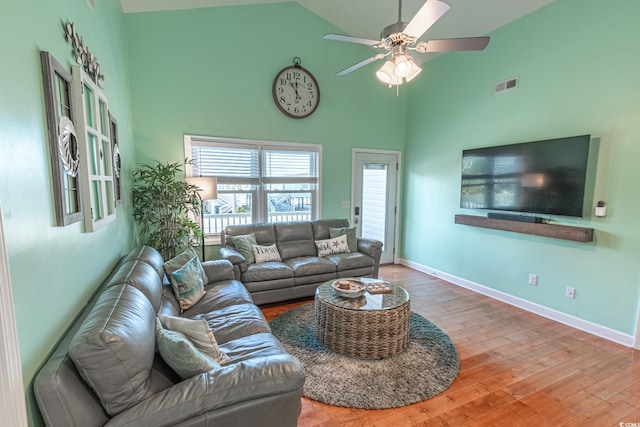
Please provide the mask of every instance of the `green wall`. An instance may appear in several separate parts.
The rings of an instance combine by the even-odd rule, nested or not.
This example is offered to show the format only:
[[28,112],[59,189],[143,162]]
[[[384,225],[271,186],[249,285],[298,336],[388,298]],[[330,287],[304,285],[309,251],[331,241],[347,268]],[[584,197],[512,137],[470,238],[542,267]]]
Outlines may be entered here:
[[111,110],[118,121],[124,173],[128,177],[134,157],[124,21],[118,0],[99,0],[95,11],[91,10],[86,0],[24,0],[16,2],[4,2],[0,8],[0,94],[0,194],[10,267],[20,350],[30,423],[41,424],[40,416],[32,396],[31,383],[35,374],[62,334],[80,311],[108,271],[133,244],[130,216],[130,179],[124,179],[125,200],[117,210],[118,219],[96,233],[85,233],[81,222],[64,227],[56,227],[47,134],[39,50],[47,50],[70,71],[73,60],[70,45],[66,43],[61,21],[72,21],[90,49],[98,58],[106,78],[104,90],[109,100]]
[[[374,77],[374,64],[345,76],[335,76],[336,72],[372,55],[372,49],[363,46],[324,40],[322,36],[337,29],[296,3],[280,3],[267,5],[212,8],[182,11],[130,14],[126,16],[129,32],[131,75],[136,147],[139,161],[179,161],[184,158],[183,134],[190,134],[263,140],[323,144],[323,168],[322,217],[349,217],[349,209],[340,208],[340,201],[351,199],[351,151],[353,147],[402,150],[405,138],[406,92],[385,88]],[[296,56],[301,58],[303,66],[312,72],[318,81],[321,94],[319,107],[312,116],[299,120],[286,117],[275,106],[271,92],[273,79],[279,70],[290,65]],[[209,247],[207,258],[217,257],[217,247]]]
[[[636,196],[640,173],[637,163],[640,156],[640,85],[636,82],[640,72],[640,58],[637,54],[639,3],[634,0],[617,1],[604,8],[602,2],[591,0],[561,0],[492,33],[491,41],[486,51],[452,53],[430,61],[418,82],[413,87],[408,100],[406,157],[402,258],[452,275],[630,335],[634,335],[639,304],[639,265],[640,246],[638,220],[640,201]],[[587,133],[600,140],[594,198],[608,202],[608,216],[596,218],[590,205],[584,219],[554,218],[558,223],[591,227],[596,230],[594,243],[576,243],[534,236],[455,225],[453,216],[459,213],[485,215],[482,211],[459,209],[461,153],[463,149],[583,134]],[[494,83],[518,75],[520,87],[514,91],[493,95]],[[565,299],[564,294],[567,285],[576,288],[576,300]],[[539,285],[535,287],[527,284],[529,273],[539,274]]]
[[[621,0],[607,9],[594,0],[560,0],[492,34],[492,41],[485,52],[447,54],[428,63],[419,79],[400,89],[399,95],[376,82],[373,65],[341,78],[334,73],[372,54],[366,47],[322,40],[321,35],[338,30],[295,3],[122,15],[118,0],[99,0],[94,12],[85,0],[28,0],[0,5],[0,82],[0,171],[0,190],[30,423],[42,424],[30,390],[33,377],[57,341],[117,260],[136,242],[130,217],[130,174],[137,161],[178,161],[184,158],[183,135],[187,133],[227,137],[323,144],[323,217],[346,217],[350,213],[339,204],[350,197],[352,147],[404,150],[405,182],[400,257],[628,334],[634,334],[639,295],[637,202],[634,196],[640,173],[635,165],[640,155],[639,84],[640,58],[634,54],[639,33],[632,17],[640,16],[640,5],[632,0]],[[460,153],[467,148],[571,135],[589,132],[600,140],[594,196],[609,203],[607,218],[556,219],[560,222],[596,228],[596,242],[584,244],[453,225],[455,213],[471,213],[458,208]],[[61,28],[61,20],[72,21],[102,65],[106,78],[105,92],[119,124],[124,180],[124,199],[115,222],[94,233],[85,233],[81,223],[55,228],[39,49],[48,50],[69,69],[73,60]],[[272,78],[296,56],[314,73],[321,87],[321,105],[312,117],[302,120],[287,119],[272,103]],[[500,95],[491,94],[495,82],[519,74],[520,89]],[[573,302],[564,298],[565,285],[578,289]],[[537,288],[526,284],[528,272],[540,275]]]

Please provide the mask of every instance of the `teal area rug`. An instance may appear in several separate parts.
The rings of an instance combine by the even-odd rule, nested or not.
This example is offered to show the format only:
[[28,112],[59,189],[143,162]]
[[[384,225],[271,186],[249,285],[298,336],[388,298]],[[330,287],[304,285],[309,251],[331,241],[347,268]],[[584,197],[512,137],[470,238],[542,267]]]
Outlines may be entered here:
[[459,372],[459,358],[455,347],[447,335],[424,317],[414,313],[410,314],[410,335],[408,348],[398,355],[382,360],[361,360],[340,355],[324,348],[316,339],[314,328],[314,307],[312,302],[292,309],[273,319],[270,325],[275,336],[282,342],[286,349],[303,363],[306,373],[303,395],[310,399],[336,406],[367,409],[381,409],[401,407],[431,398],[445,390],[452,384]]

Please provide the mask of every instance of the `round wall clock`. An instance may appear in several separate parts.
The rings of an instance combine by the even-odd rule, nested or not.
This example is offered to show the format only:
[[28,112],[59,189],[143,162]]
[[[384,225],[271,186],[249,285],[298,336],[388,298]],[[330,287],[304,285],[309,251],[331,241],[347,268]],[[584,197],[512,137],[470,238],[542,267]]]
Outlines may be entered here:
[[300,59],[296,57],[294,60],[294,65],[283,68],[276,76],[273,83],[272,90],[273,98],[275,103],[282,112],[289,117],[298,119],[307,117],[313,113],[318,106],[320,97],[320,92],[318,84],[313,74],[300,65]]

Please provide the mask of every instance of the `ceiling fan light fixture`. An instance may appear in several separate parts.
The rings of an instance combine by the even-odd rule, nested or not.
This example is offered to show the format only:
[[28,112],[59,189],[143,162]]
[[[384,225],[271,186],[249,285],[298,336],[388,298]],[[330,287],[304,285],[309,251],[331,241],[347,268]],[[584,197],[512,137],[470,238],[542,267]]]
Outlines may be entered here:
[[409,82],[421,73],[422,69],[411,59],[409,61],[411,65],[410,71],[409,72],[405,77],[405,82]]
[[402,78],[406,77],[409,73],[411,71],[412,65],[407,56],[403,54],[394,56],[393,60],[395,64],[394,73],[398,76]]
[[395,76],[394,72],[395,66],[393,62],[388,60],[384,64],[376,73],[377,78],[382,82],[386,84],[392,84],[392,81]]

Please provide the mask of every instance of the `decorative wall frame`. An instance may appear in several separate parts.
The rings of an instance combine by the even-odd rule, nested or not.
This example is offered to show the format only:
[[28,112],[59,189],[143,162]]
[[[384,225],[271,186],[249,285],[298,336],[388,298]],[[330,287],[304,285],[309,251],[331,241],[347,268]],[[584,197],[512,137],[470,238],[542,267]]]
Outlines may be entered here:
[[114,182],[114,190],[116,207],[120,205],[122,201],[121,180],[121,167],[122,169],[121,157],[119,149],[119,143],[118,134],[117,121],[109,111],[109,124],[111,137],[112,147]]
[[56,226],[65,226],[79,221],[83,219],[80,183],[78,176],[78,171],[80,167],[78,148],[74,126],[71,119],[74,113],[74,108],[71,90],[72,82],[72,76],[49,52],[40,51],[48,129],[48,133],[51,161],[52,179],[54,194],[56,222]]

